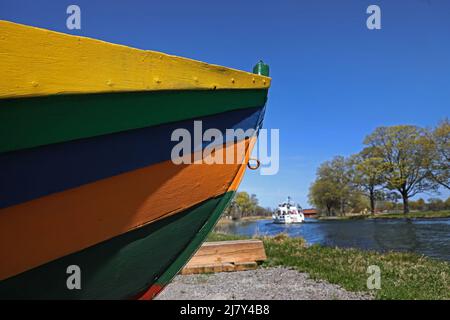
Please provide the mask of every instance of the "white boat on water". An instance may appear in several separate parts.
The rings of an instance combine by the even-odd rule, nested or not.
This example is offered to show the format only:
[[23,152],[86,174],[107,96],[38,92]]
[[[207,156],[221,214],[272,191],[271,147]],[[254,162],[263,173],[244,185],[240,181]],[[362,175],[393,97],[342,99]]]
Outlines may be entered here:
[[279,205],[275,212],[272,216],[274,223],[281,224],[302,223],[305,218],[301,207],[292,203],[290,197],[288,197],[287,201]]

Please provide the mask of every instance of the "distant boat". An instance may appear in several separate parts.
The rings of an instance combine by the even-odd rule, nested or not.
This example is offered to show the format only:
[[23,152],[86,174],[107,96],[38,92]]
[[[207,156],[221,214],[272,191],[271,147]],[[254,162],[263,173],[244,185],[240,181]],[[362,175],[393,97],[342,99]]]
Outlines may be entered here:
[[303,222],[305,218],[303,214],[300,206],[291,203],[291,199],[289,196],[286,202],[280,204],[275,212],[272,217],[274,223],[278,224],[282,224],[301,223]]
[[[196,251],[212,229],[235,192],[242,178],[259,129],[262,124],[269,85],[268,66],[261,62],[253,69],[257,74],[236,70],[157,52],[136,49],[92,39],[64,34],[0,20],[0,122],[0,299],[151,299],[165,287]],[[225,135],[225,128],[256,129],[255,134],[249,137],[220,143],[218,150],[243,147],[246,153],[234,164],[174,164],[171,160],[171,151],[178,142],[171,139],[171,133],[180,128],[194,133],[194,120],[202,120],[203,130],[216,127]],[[68,285],[79,268],[81,288]],[[204,146],[191,146],[189,157],[194,157]]]

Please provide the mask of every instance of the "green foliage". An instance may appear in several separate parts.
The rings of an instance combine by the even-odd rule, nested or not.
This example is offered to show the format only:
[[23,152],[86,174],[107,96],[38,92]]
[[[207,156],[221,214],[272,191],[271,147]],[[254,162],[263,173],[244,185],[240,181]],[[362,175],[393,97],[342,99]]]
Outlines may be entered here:
[[234,199],[235,203],[242,214],[242,216],[249,215],[253,212],[256,206],[249,194],[246,192],[238,192],[235,197]]
[[323,179],[318,179],[311,185],[309,195],[309,202],[315,206],[320,209],[326,209],[327,215],[334,215],[334,209],[339,206],[339,199],[337,187],[333,182]]
[[450,123],[447,117],[446,119],[439,124],[429,135],[430,142],[433,146],[433,150],[431,156],[430,170],[430,174],[431,178],[445,188],[450,189]]
[[354,172],[353,179],[353,183],[369,198],[370,204],[371,212],[375,214],[375,206],[376,200],[381,200],[385,197],[383,193],[380,189],[385,181],[385,173],[387,166],[383,160],[381,151],[375,147],[366,147],[359,153],[351,157]]
[[[372,214],[376,211],[378,204],[378,210],[395,210],[397,206],[397,201],[403,199],[403,212],[407,214],[410,210],[410,198],[420,193],[429,192],[437,192],[439,185],[449,188],[450,168],[450,122],[446,119],[431,131],[411,125],[402,125],[387,127],[378,127],[364,139],[365,148],[360,152],[347,158],[340,156],[335,157],[330,161],[326,161],[318,168],[315,182],[311,184],[309,195],[309,202],[330,215],[338,210],[343,214],[347,212],[358,212],[365,211],[365,207],[370,207]],[[416,203],[411,201],[411,210],[440,210],[448,208],[446,204],[436,200],[426,205],[423,199]],[[368,197],[368,203],[362,200],[361,193]]]
[[426,203],[424,199],[421,198],[416,201],[411,201],[410,204],[411,209],[414,210],[422,211],[426,209]]
[[232,201],[229,207],[224,211],[223,216],[232,216],[233,219],[239,219],[243,217],[252,216],[270,216],[272,212],[270,208],[264,208],[258,205],[258,200],[256,195],[254,194],[249,195],[247,192],[243,191],[244,192],[237,192]]
[[401,194],[404,205],[404,213],[409,213],[408,201],[410,197],[423,192],[437,189],[437,185],[433,180],[429,179],[429,171],[431,160],[430,156],[433,152],[433,145],[427,137],[426,131],[416,126],[406,125],[398,125],[400,126],[380,127],[365,138],[364,143],[368,146],[377,150],[384,163],[385,187],[390,190],[396,190]]
[[206,240],[206,241],[213,242],[220,241],[239,240],[250,239],[249,237],[238,235],[221,233],[215,232],[211,232],[208,236]]
[[317,169],[317,180],[311,185],[309,196],[310,203],[311,203],[320,209],[325,209],[328,215],[333,214],[334,210],[338,210],[343,215],[351,202],[352,199],[355,200],[357,191],[353,184],[351,183],[353,176],[352,164],[350,160],[340,156],[336,156],[330,161],[325,162]]
[[370,207],[370,203],[369,200],[365,195],[360,192],[356,191],[355,191],[350,194],[350,195],[348,199],[347,206],[348,207],[347,212],[355,213],[368,212],[366,209]]
[[445,206],[445,202],[442,200],[438,198],[430,198],[428,201],[428,209],[432,211],[438,211],[446,209]]

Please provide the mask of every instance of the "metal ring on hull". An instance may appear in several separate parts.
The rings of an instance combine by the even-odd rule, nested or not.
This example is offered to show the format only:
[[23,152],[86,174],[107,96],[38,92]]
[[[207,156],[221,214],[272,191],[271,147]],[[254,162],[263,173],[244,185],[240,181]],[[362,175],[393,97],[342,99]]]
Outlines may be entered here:
[[[247,164],[247,167],[251,170],[257,170],[260,166],[260,162],[259,160],[254,158],[250,158]],[[251,161],[256,161],[256,164],[255,165],[251,165]]]

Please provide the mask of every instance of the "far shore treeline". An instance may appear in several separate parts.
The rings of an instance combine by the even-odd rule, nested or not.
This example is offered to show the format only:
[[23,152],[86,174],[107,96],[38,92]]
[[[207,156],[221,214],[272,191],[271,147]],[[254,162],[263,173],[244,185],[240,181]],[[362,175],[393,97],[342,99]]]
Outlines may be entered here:
[[244,191],[240,192],[237,192],[234,197],[227,209],[223,212],[222,216],[231,218],[234,220],[238,220],[242,218],[259,216],[264,217],[271,216],[272,212],[272,208],[266,208],[259,206],[257,196],[254,194],[249,194]]
[[373,213],[380,211],[386,211],[395,209],[396,203],[401,200],[403,213],[407,213],[411,210],[439,210],[450,209],[450,198],[444,201],[436,197],[429,199],[427,204],[422,198],[414,202],[409,199],[420,194],[439,195],[438,188],[450,190],[450,123],[446,118],[433,128],[429,129],[411,125],[401,125],[377,128],[364,139],[364,148],[358,153],[347,157],[337,156],[332,159],[321,164],[316,173],[316,179],[310,187],[309,202],[321,210],[322,214],[333,215],[354,212],[363,212],[368,209]]

